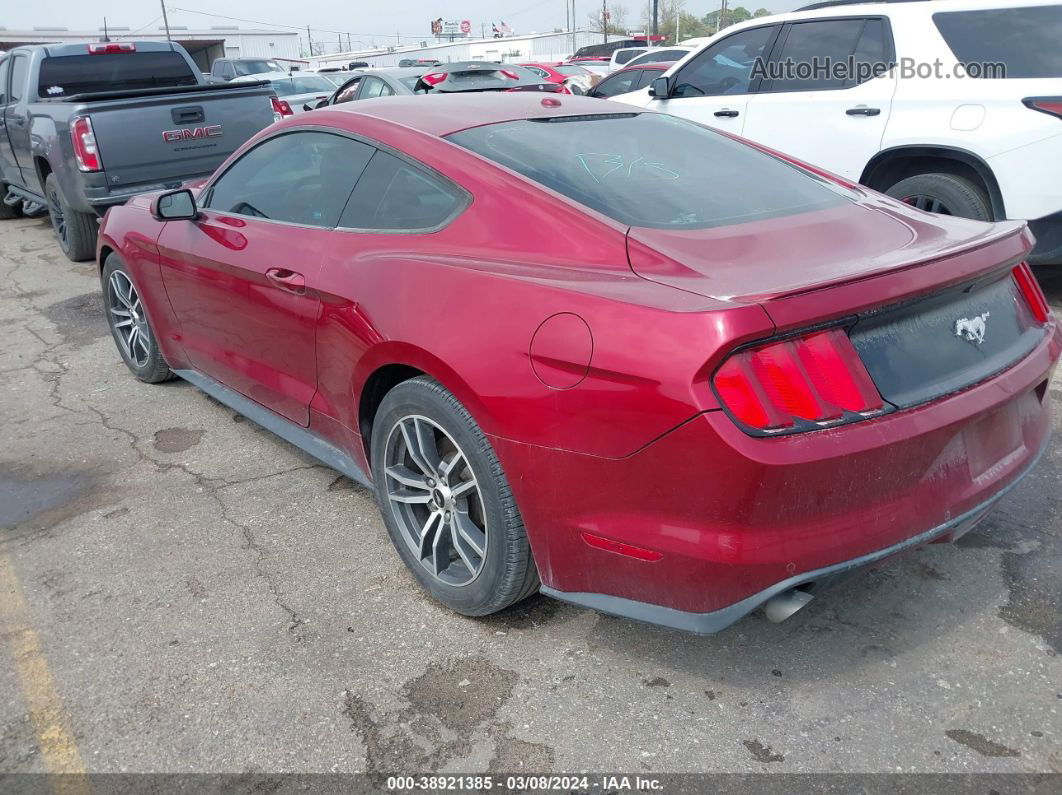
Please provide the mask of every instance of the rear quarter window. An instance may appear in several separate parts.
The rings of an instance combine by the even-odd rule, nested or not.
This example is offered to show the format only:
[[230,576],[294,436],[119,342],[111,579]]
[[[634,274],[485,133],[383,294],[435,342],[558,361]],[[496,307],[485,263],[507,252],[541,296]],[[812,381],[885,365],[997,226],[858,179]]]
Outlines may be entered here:
[[1041,6],[934,13],[934,23],[957,60],[965,65],[1002,64],[1005,74],[1001,75],[992,69],[968,69],[972,77],[1041,78],[1062,78],[1062,5]]

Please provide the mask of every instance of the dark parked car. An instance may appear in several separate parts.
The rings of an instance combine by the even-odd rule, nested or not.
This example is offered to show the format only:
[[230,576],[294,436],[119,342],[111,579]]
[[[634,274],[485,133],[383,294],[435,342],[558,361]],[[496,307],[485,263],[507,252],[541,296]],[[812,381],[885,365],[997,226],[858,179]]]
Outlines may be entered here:
[[268,85],[209,84],[180,45],[167,42],[124,41],[57,44],[14,48],[0,63],[0,199],[0,218],[10,217],[24,209],[33,214],[46,205],[62,252],[75,261],[90,259],[95,249],[98,216],[131,196],[209,174],[244,141],[275,120]]
[[[1028,472],[1046,448],[1052,424],[1049,382],[1062,348],[1062,332],[1023,258],[1034,242],[1024,223],[992,224],[925,212],[690,121],[571,95],[554,99],[518,93],[350,103],[281,121],[249,142],[200,187],[138,198],[106,215],[98,253],[106,315],[120,355],[137,379],[155,383],[178,375],[375,492],[398,555],[435,599],[468,616],[495,612],[537,591],[619,615],[699,632],[716,632],[759,607],[781,620],[842,575],[932,542],[953,540],[969,530]],[[350,527],[352,549],[365,545],[370,526]],[[110,404],[120,412],[122,390],[114,389]]]
[[650,63],[625,68],[613,73],[595,85],[586,95],[597,98],[609,98],[622,94],[633,92],[648,85],[655,77],[659,77],[672,66],[674,62]]

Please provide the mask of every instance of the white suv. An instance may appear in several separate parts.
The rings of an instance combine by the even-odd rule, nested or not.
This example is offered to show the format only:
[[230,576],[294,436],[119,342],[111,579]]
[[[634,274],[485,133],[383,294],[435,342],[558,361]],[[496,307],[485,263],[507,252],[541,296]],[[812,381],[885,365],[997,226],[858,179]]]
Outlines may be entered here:
[[860,3],[845,0],[811,5],[797,12],[755,19],[726,28],[642,90],[617,97],[620,101],[661,110],[735,133],[926,209],[984,220],[1026,219],[1038,241],[1030,263],[1062,264],[1062,4],[1045,0],[954,0]]

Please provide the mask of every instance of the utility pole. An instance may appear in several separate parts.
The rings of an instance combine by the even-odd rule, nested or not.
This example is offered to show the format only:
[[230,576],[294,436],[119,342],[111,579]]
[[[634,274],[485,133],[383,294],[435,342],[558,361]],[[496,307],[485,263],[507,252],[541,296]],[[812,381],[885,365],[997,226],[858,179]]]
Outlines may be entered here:
[[608,44],[608,29],[609,15],[607,7],[607,0],[602,0],[602,24],[604,43]]
[[572,12],[571,11],[572,25],[572,45],[573,55],[577,48],[576,43],[577,45],[576,30],[577,26],[576,19],[576,5],[575,0],[571,0]]
[[171,40],[170,30],[169,28],[167,14],[165,4],[165,0],[160,0],[160,2],[166,35],[167,41]]
[[[652,0],[652,17],[651,34],[654,36],[658,34],[658,0]],[[649,40],[648,46],[652,47],[652,39]]]
[[107,24],[107,20],[104,16],[103,21],[104,25],[103,26],[104,33],[103,38],[103,42],[109,42],[110,40],[108,35]]

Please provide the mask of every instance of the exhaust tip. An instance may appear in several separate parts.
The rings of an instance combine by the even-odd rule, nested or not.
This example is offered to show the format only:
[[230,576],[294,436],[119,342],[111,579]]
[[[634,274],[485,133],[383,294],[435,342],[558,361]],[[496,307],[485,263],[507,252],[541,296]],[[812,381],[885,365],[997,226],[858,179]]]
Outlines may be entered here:
[[810,603],[814,597],[808,592],[792,589],[775,596],[768,600],[765,605],[766,616],[772,623],[781,623]]

